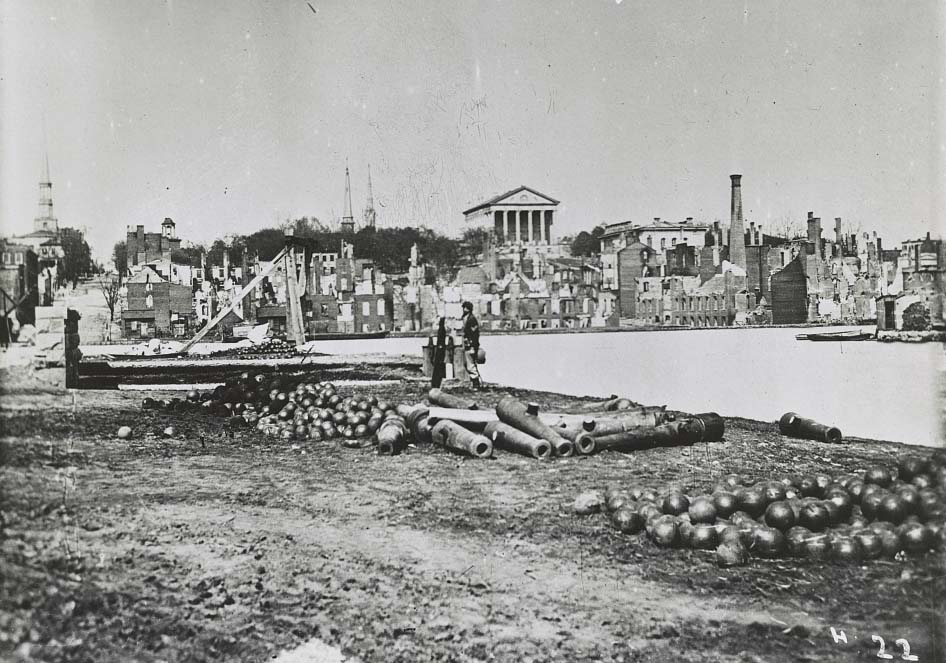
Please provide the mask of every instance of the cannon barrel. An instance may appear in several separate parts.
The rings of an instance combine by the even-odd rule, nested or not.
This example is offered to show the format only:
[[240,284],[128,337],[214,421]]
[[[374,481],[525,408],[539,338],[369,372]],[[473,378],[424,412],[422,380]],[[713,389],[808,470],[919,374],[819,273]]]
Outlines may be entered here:
[[378,453],[384,455],[397,455],[406,448],[409,432],[405,421],[402,417],[398,416],[389,418],[383,421],[379,428],[377,433],[378,445]]
[[548,441],[534,437],[500,421],[495,421],[487,424],[484,431],[484,435],[492,440],[497,448],[514,452],[540,459],[545,459],[551,456],[552,450],[551,445]]
[[396,407],[397,414],[403,417],[416,443],[431,443],[429,418],[429,409],[422,405],[409,406],[405,404],[401,404]]
[[669,422],[653,427],[641,427],[629,429],[623,432],[599,436],[595,438],[598,450],[632,451],[659,446],[677,446],[690,445],[701,440],[705,427],[702,421],[694,419]]
[[[633,411],[622,412],[620,416],[608,417],[600,416],[592,418],[585,416],[581,420],[571,419],[561,419],[553,427],[557,432],[567,431],[576,436],[581,431],[587,432],[595,436],[615,434],[639,427],[654,427],[666,422],[667,416],[664,407],[649,407]],[[572,439],[568,433],[562,433],[566,437]]]
[[495,413],[487,410],[475,410],[432,406],[429,410],[428,416],[433,426],[438,420],[447,419],[461,424],[467,428],[479,432],[483,430],[487,423],[499,420]]
[[828,426],[800,416],[793,412],[787,412],[779,419],[779,429],[782,434],[792,437],[814,440],[831,443],[840,443],[843,438],[841,431],[836,427]]
[[[631,427],[646,426],[655,426],[667,421],[670,417],[664,406],[647,406],[617,413],[578,414],[538,412],[538,419],[557,432],[563,429],[585,430],[590,433],[600,431],[596,426],[608,426],[610,432],[619,432]],[[429,417],[432,422],[442,419],[450,419],[474,430],[481,430],[488,423],[499,420],[497,413],[492,411],[441,407],[434,406],[429,409]]]
[[563,437],[538,417],[538,404],[531,403],[527,406],[511,396],[505,396],[496,406],[497,417],[503,422],[535,437],[549,441],[556,455],[564,457],[571,456],[574,452],[574,446],[570,441]]
[[539,413],[539,418],[554,428],[575,428],[580,427],[587,430],[586,423],[590,420],[596,426],[603,422],[613,426],[613,422],[623,422],[627,428],[644,425],[655,426],[665,422],[669,419],[665,406],[635,406],[627,410],[579,414]]
[[705,428],[701,441],[708,442],[716,442],[722,440],[725,432],[725,425],[724,421],[720,415],[714,412],[702,413],[693,415],[694,418],[700,420],[703,424]]
[[432,388],[428,394],[428,399],[432,405],[451,408],[477,410],[479,407],[475,401],[464,399],[448,393],[438,388]]
[[603,409],[607,411],[618,411],[630,409],[634,407],[634,403],[626,398],[615,398],[607,401],[606,402]]
[[489,458],[492,454],[492,443],[490,439],[480,434],[469,431],[453,421],[444,419],[436,423],[432,429],[432,439],[435,444],[478,458]]

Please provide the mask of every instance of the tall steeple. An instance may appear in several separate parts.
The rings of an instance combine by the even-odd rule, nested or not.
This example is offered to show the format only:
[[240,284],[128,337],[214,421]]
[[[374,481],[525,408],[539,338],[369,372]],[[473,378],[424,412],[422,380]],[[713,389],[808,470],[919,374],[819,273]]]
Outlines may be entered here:
[[366,207],[364,211],[364,225],[367,227],[375,227],[376,217],[376,213],[374,208],[372,186],[371,181],[370,164],[368,164],[367,193],[367,200]]
[[346,165],[345,176],[345,187],[344,210],[341,225],[341,229],[343,233],[354,233],[354,221],[352,213],[350,178],[349,170]]
[[44,165],[39,184],[39,196],[38,215],[34,220],[34,232],[44,231],[53,233],[58,235],[58,220],[55,218],[53,209],[52,186],[50,175],[48,152],[47,150],[44,160]]

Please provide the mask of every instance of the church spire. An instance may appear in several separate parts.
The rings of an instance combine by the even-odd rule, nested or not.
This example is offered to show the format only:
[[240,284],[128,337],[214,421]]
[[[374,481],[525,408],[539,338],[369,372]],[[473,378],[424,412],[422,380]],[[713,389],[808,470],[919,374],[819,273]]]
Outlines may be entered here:
[[352,213],[351,195],[350,178],[349,169],[346,164],[345,175],[345,186],[344,209],[341,225],[342,232],[350,233],[354,232],[354,221]]
[[367,191],[367,200],[366,207],[364,211],[364,223],[366,227],[375,227],[376,213],[374,207],[370,168],[370,164],[368,164]]
[[58,234],[58,221],[54,216],[52,192],[52,184],[50,176],[48,149],[44,156],[44,163],[43,170],[39,184],[38,216],[34,219],[34,231],[47,231]]

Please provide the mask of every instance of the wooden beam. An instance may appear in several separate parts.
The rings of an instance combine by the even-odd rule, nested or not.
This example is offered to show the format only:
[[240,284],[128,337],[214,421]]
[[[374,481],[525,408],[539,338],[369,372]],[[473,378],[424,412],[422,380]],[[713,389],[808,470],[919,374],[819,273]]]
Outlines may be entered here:
[[302,318],[300,294],[297,283],[295,250],[290,247],[284,260],[284,265],[286,284],[286,311],[287,331],[299,348],[305,344],[304,328]]
[[0,293],[12,303],[12,308],[7,309],[5,303],[3,307],[3,313],[4,317],[8,316],[12,312],[16,310],[20,305],[24,301],[32,294],[35,289],[31,288],[17,299],[15,299],[11,296],[2,288],[0,288]]
[[349,367],[358,365],[420,368],[421,358],[410,355],[395,355],[365,354],[363,355],[334,355],[300,356],[273,358],[246,358],[232,357],[215,359],[211,358],[174,358],[164,357],[112,360],[97,363],[105,365],[112,369],[124,369],[128,370],[149,369],[221,368],[228,367],[240,368],[265,367],[334,367],[338,366]]
[[180,353],[185,354],[189,352],[193,346],[206,336],[219,322],[237,307],[241,301],[261,283],[263,279],[271,273],[287,253],[288,248],[283,248],[271,262],[269,266],[265,268],[250,281],[237,295],[228,306],[223,309],[201,330],[181,348]]

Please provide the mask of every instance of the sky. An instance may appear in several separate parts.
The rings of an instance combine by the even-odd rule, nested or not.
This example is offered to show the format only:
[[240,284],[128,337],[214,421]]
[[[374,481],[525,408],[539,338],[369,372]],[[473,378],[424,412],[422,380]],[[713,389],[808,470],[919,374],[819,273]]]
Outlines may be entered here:
[[370,165],[379,226],[425,225],[445,232],[462,229],[463,209],[523,184],[562,201],[555,231],[561,236],[613,221],[729,220],[730,173],[741,173],[746,218],[768,227],[802,223],[808,211],[822,218],[829,237],[836,216],[852,231],[878,231],[888,246],[946,227],[946,168],[944,4],[930,0],[910,2],[669,2],[520,0],[515,2],[255,1],[83,1],[0,0],[0,233],[23,233],[32,228],[44,155],[48,149],[55,207],[61,225],[84,228],[95,255],[105,258],[130,224],[157,231],[165,216],[176,220],[178,236],[200,244],[306,215],[330,222],[342,215],[345,165],[350,168],[356,219],[365,205],[367,170]]

